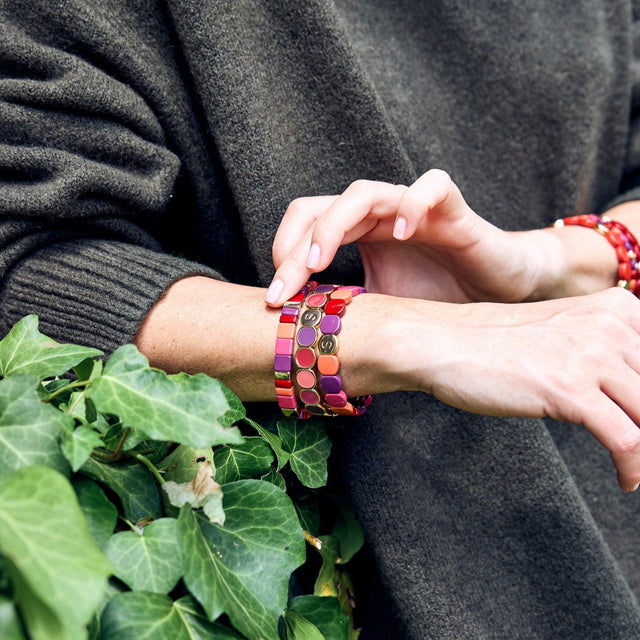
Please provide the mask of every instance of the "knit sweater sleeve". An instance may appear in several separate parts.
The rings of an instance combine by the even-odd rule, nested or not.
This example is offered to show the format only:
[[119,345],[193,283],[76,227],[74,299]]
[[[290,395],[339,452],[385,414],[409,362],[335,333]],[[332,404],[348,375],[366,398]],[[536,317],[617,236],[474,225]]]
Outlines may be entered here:
[[632,18],[630,31],[628,84],[629,96],[629,105],[628,122],[622,124],[627,125],[626,148],[618,192],[601,210],[605,211],[620,203],[640,199],[640,0],[633,0],[632,5]]
[[175,279],[202,273],[219,278],[218,272],[165,252],[159,237],[168,212],[181,166],[178,155],[169,147],[157,105],[171,88],[165,73],[167,43],[159,41],[162,31],[158,12],[148,9],[152,2],[75,2],[0,0],[0,331],[4,332],[23,315],[35,312],[40,318],[42,330],[58,340],[90,344],[108,351],[132,339],[144,315]]

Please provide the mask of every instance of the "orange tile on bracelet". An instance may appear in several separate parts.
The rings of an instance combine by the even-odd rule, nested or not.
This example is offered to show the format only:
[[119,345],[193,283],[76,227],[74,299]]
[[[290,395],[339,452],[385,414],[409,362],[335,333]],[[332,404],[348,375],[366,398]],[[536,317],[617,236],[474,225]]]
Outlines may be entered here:
[[339,359],[336,355],[319,355],[317,362],[317,367],[319,372],[323,375],[329,376],[337,374],[340,368],[340,364]]
[[350,289],[346,288],[338,288],[330,294],[330,299],[335,300],[344,300],[345,304],[349,304],[353,297],[353,293]]
[[295,392],[293,388],[276,387],[276,395],[279,396],[294,396]]
[[277,332],[277,338],[291,339],[295,338],[296,330],[296,324],[280,323],[279,322]]
[[341,407],[331,407],[331,410],[335,413],[339,415],[347,415],[349,416],[354,414],[354,406],[348,401],[345,406]]

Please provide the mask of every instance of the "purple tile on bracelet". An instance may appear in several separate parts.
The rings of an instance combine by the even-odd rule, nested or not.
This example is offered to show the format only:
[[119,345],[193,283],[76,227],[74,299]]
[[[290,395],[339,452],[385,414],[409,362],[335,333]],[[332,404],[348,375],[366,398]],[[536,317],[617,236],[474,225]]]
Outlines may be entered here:
[[335,289],[334,285],[319,285],[315,290],[316,293],[330,293]]
[[281,315],[298,315],[300,308],[298,307],[283,307],[281,310]]
[[292,356],[288,355],[277,354],[274,358],[274,370],[282,372],[290,372],[292,367]]
[[298,331],[297,336],[297,341],[299,345],[307,347],[312,345],[316,342],[317,334],[315,328],[311,327],[303,327]]
[[332,314],[328,314],[323,317],[320,324],[320,329],[322,333],[327,334],[336,334],[340,332],[341,326],[341,320],[339,316]]
[[325,393],[335,394],[339,393],[342,388],[342,380],[340,375],[335,375],[331,376],[321,376],[321,385]]

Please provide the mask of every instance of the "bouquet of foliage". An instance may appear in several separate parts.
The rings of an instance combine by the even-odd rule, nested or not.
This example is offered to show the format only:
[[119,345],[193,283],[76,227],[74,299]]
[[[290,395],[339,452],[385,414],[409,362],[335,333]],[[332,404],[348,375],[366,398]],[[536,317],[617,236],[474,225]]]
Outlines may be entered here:
[[205,375],[169,375],[152,368],[132,344],[121,347],[105,361],[100,350],[55,342],[39,332],[37,316],[26,316],[0,342],[0,637],[4,640],[141,640],[245,639],[354,640],[358,634],[352,619],[353,596],[346,564],[362,546],[362,532],[345,498],[327,487],[327,460],[332,446],[322,422],[285,419],[262,426],[250,418],[240,400],[219,381]]

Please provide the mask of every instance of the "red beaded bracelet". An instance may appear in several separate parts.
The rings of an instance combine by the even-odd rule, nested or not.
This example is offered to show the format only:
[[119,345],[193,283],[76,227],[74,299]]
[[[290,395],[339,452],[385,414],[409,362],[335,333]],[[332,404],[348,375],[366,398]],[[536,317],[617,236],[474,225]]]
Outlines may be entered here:
[[274,362],[276,395],[279,406],[285,415],[306,419],[314,416],[359,415],[365,412],[372,399],[370,395],[348,399],[342,388],[342,379],[339,374],[338,343],[337,335],[341,328],[341,320],[347,305],[353,297],[367,291],[361,287],[345,287],[338,285],[319,285],[315,282],[308,282],[302,290],[285,303],[280,317]]
[[558,227],[574,225],[592,228],[604,236],[615,250],[618,263],[618,279],[617,286],[630,290],[635,296],[640,297],[640,246],[636,238],[626,226],[605,216],[599,216],[595,214],[582,214],[557,220],[553,226]]

